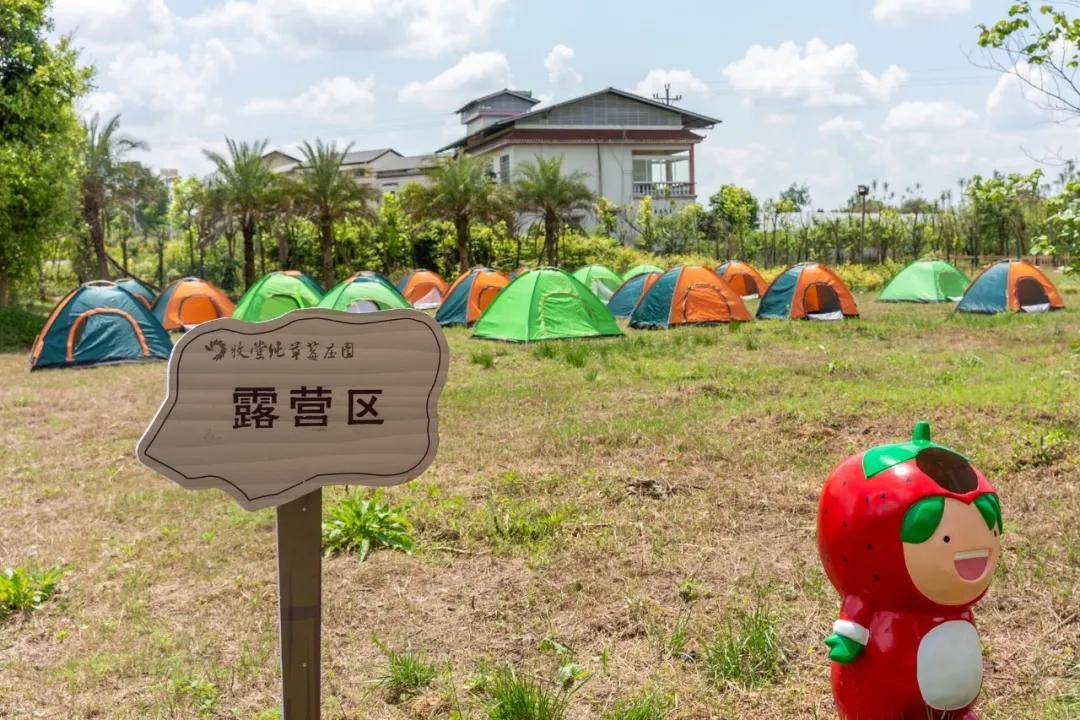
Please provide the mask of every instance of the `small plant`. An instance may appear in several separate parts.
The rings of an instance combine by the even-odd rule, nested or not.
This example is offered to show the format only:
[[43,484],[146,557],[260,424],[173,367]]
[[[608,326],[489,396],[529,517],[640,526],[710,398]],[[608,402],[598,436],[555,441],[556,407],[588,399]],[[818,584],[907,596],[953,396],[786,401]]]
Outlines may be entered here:
[[554,653],[558,659],[558,677],[563,690],[567,692],[589,677],[590,673],[574,659],[574,654],[571,649],[554,638],[546,637],[540,642],[540,650]]
[[213,713],[217,706],[220,694],[219,688],[210,680],[195,678],[188,678],[175,683],[175,694],[188,698],[197,715],[203,717]]
[[491,501],[488,505],[488,517],[491,535],[495,538],[509,545],[526,546],[544,542],[554,538],[559,532],[569,513],[566,507],[545,508],[522,501]]
[[686,647],[689,636],[689,616],[681,614],[677,619],[665,643],[665,651],[669,657],[687,659]]
[[727,683],[734,683],[747,687],[756,687],[774,682],[779,679],[782,672],[785,654],[779,639],[776,618],[763,606],[739,613],[734,623],[730,623],[720,629],[704,647],[705,670],[708,682],[717,688]]
[[687,604],[691,603],[700,597],[703,586],[702,582],[693,578],[685,578],[680,583],[678,589],[678,593],[681,600]]
[[614,708],[603,715],[601,720],[664,720],[669,714],[671,702],[669,698],[656,694],[646,694],[623,700],[616,704]]
[[45,569],[8,568],[0,572],[0,621],[17,612],[28,612],[38,608],[58,591],[60,579],[71,569],[67,565],[55,565]]
[[432,682],[438,673],[435,665],[408,646],[400,653],[390,648],[376,638],[375,643],[387,657],[388,670],[386,675],[378,679],[377,684],[386,691],[389,702],[396,703],[413,696]]
[[746,333],[743,337],[744,348],[749,351],[757,350],[760,346],[760,341],[754,334]]
[[495,358],[494,354],[490,350],[486,349],[472,349],[470,352],[470,362],[480,366],[485,369],[490,369],[494,366]]
[[488,697],[486,705],[486,713],[488,720],[563,720],[566,716],[569,704],[569,697],[566,693],[553,691],[537,680],[519,676],[512,667],[507,666],[500,669],[485,683]]
[[1044,430],[1036,428],[1020,442],[1014,443],[1013,450],[1016,467],[1026,466],[1039,467],[1050,465],[1064,455],[1072,438],[1072,434],[1065,427],[1055,427]]
[[588,350],[583,343],[568,343],[563,348],[563,358],[566,363],[573,367],[578,368],[584,367],[588,358]]
[[586,382],[593,382],[597,379],[599,372],[599,368],[595,366],[591,366],[585,370],[583,375]]
[[382,491],[377,489],[369,498],[355,492],[349,492],[337,503],[328,510],[323,520],[323,547],[328,553],[355,552],[360,561],[364,561],[372,549],[383,548],[399,550],[410,555],[414,547],[414,541],[411,535],[412,527],[401,506],[392,506],[384,501]]
[[533,351],[533,355],[538,359],[553,359],[557,357],[559,353],[557,345],[554,343],[546,342],[548,343],[539,343]]

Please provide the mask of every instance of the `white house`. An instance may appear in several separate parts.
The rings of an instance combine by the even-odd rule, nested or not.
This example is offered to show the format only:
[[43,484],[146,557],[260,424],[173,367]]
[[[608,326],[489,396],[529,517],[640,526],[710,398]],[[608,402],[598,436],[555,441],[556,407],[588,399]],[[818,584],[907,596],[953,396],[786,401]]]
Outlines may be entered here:
[[[382,193],[389,192],[396,192],[407,182],[427,183],[426,172],[438,161],[431,155],[404,156],[389,147],[380,149],[350,151],[344,156],[341,167],[344,172],[352,174],[359,183],[372,185]],[[274,172],[287,173],[303,165],[303,159],[281,150],[273,150],[264,154],[263,158]]]
[[667,213],[696,200],[694,147],[705,138],[696,131],[711,129],[722,121],[614,88],[607,89],[537,109],[538,100],[527,91],[504,89],[467,103],[457,110],[467,135],[437,151],[463,152],[492,159],[492,170],[499,182],[510,183],[518,166],[538,156],[564,156],[563,172],[582,171],[591,190],[618,205],[634,205],[647,195],[653,198],[655,212]]

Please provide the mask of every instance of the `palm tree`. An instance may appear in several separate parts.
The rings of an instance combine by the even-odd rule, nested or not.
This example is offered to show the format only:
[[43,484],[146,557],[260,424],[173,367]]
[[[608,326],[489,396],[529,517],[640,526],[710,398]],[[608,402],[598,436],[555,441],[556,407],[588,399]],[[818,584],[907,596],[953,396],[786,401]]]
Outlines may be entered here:
[[217,174],[216,183],[223,196],[225,206],[237,219],[243,239],[244,251],[244,265],[243,272],[245,288],[255,282],[255,252],[254,239],[262,214],[265,209],[273,187],[276,183],[276,177],[263,157],[269,141],[239,142],[226,137],[228,157],[212,151],[204,151],[205,156],[215,164]]
[[82,177],[80,183],[81,207],[83,218],[87,225],[98,268],[98,276],[103,279],[109,277],[108,267],[109,261],[105,245],[105,232],[104,215],[112,201],[116,187],[123,173],[123,157],[132,150],[149,148],[144,142],[119,133],[119,115],[115,115],[101,127],[99,117],[96,113],[88,123],[83,124],[84,136]]
[[454,224],[460,269],[464,273],[470,266],[470,228],[472,221],[487,218],[496,213],[502,199],[490,171],[490,164],[485,160],[463,154],[453,158],[445,159],[429,173],[430,182],[405,195],[410,213],[422,220],[449,220]]
[[289,181],[288,187],[299,208],[309,217],[319,230],[321,255],[321,279],[325,287],[329,288],[335,284],[334,264],[336,244],[334,233],[334,223],[352,214],[369,212],[366,203],[376,201],[379,196],[377,190],[369,185],[359,183],[355,177],[342,171],[342,163],[352,145],[339,152],[334,141],[327,144],[317,139],[314,146],[305,141],[301,149],[305,161]]
[[562,174],[563,155],[547,158],[537,155],[533,161],[524,163],[519,166],[514,184],[514,200],[519,209],[540,214],[543,220],[545,237],[544,252],[548,265],[556,265],[556,244],[558,227],[574,210],[586,208],[594,200],[594,195],[584,183],[585,173],[581,171]]

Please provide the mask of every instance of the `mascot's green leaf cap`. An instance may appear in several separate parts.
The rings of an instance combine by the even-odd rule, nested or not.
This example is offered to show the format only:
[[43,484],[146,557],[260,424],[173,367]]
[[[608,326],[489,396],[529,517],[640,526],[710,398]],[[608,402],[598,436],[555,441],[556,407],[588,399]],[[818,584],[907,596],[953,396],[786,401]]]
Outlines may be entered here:
[[862,461],[864,475],[867,479],[894,466],[915,458],[921,451],[932,448],[944,450],[959,455],[954,451],[931,441],[930,425],[928,421],[918,421],[914,427],[912,440],[908,442],[876,446],[865,452]]

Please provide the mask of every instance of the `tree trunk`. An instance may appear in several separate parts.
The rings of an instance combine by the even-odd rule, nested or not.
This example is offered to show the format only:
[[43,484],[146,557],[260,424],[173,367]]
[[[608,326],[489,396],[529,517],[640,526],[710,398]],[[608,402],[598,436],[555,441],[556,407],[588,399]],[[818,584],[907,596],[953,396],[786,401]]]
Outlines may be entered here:
[[250,219],[245,219],[241,226],[241,230],[243,238],[244,260],[243,274],[245,290],[255,282],[255,247],[254,243],[255,229],[254,221]]
[[101,221],[101,209],[94,200],[86,199],[83,203],[83,216],[89,230],[91,243],[96,260],[99,279],[108,279],[108,265],[105,248],[104,228]]
[[280,226],[277,231],[278,256],[279,262],[279,269],[284,270],[290,269],[289,254],[290,250],[289,239],[286,233],[286,227]]
[[0,307],[6,307],[8,304],[9,289],[10,283],[7,272],[0,270]]
[[160,235],[159,234],[157,241],[157,251],[158,261],[157,265],[158,283],[159,287],[164,288],[165,286],[164,265],[165,237]]
[[320,235],[322,283],[325,288],[330,288],[335,285],[334,256],[334,239],[332,221],[324,218],[320,222]]
[[468,216],[463,215],[457,217],[454,222],[459,259],[459,270],[463,273],[467,271],[471,265],[470,261],[469,240],[469,220]]
[[546,211],[544,218],[544,225],[545,241],[544,246],[546,263],[554,268],[557,264],[556,247],[556,237],[557,219],[553,211]]

